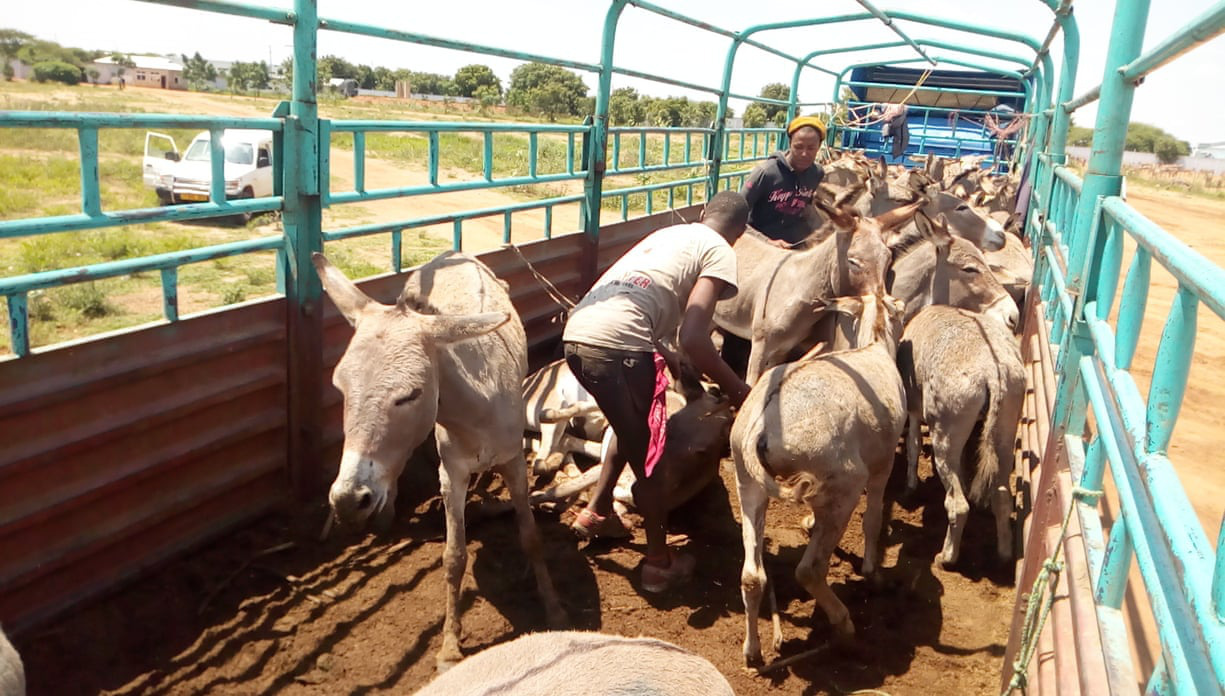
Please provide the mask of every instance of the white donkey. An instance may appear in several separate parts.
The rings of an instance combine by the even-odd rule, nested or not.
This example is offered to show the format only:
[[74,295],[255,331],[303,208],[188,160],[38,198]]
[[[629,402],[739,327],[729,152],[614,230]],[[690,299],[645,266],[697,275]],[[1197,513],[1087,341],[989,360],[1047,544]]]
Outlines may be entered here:
[[[745,557],[741,578],[746,624],[743,652],[747,665],[760,664],[762,658],[757,621],[767,579],[763,561],[763,536],[769,496],[805,502],[811,508],[815,519],[807,549],[795,571],[796,580],[812,595],[842,640],[852,639],[855,630],[847,609],[825,582],[830,557],[842,536],[862,492],[867,491],[867,503],[863,518],[864,550],[861,574],[871,578],[876,570],[884,491],[892,467],[894,451],[906,419],[904,388],[894,361],[900,325],[901,302],[887,296],[868,295],[862,298],[836,298],[829,309],[853,315],[855,348],[802,359],[770,369],[757,381],[736,417],[731,431],[731,449],[737,476]],[[781,627],[776,613],[774,617],[774,651],[782,647]]]
[[0,696],[24,696],[26,692],[26,684],[24,670],[20,656],[10,642],[4,632],[0,628]]
[[655,695],[732,696],[734,692],[723,675],[706,659],[674,644],[647,637],[632,638],[589,632],[566,631],[529,634],[484,650],[436,679],[414,696],[535,696],[571,693],[596,695],[631,694],[649,696]]
[[550,625],[556,627],[567,622],[545,564],[538,530],[528,505],[526,471],[522,447],[524,424],[522,384],[527,368],[525,332],[504,284],[480,261],[457,252],[444,252],[410,276],[395,307],[373,301],[318,252],[312,259],[327,294],[356,330],[334,373],[333,382],[344,395],[344,448],[338,474],[328,494],[334,516],[344,525],[362,524],[373,515],[388,523],[394,512],[397,480],[411,451],[434,429],[441,462],[439,473],[447,527],[443,562],[448,582],[443,643],[436,660],[442,669],[461,659],[458,609],[460,589],[467,563],[463,508],[471,476],[492,466],[497,467],[512,494],[522,545],[529,556]]

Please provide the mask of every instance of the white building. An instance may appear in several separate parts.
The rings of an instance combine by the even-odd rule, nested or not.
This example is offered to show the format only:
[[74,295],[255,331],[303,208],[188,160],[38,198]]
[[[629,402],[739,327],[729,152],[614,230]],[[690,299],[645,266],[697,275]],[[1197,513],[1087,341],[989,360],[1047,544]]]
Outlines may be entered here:
[[1225,159],[1225,141],[1220,142],[1208,143],[1202,143],[1192,148],[1191,157],[1202,157],[1218,159]]

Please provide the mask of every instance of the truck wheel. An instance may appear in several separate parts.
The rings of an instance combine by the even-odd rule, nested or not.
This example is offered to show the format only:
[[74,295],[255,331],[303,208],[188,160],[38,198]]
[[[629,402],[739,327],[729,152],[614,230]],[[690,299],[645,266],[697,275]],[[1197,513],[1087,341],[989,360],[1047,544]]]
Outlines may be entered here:
[[[254,216],[254,214],[249,212],[244,212],[233,216],[233,220],[240,225],[246,225]],[[237,198],[238,200],[254,198],[253,190],[249,187],[245,187]]]

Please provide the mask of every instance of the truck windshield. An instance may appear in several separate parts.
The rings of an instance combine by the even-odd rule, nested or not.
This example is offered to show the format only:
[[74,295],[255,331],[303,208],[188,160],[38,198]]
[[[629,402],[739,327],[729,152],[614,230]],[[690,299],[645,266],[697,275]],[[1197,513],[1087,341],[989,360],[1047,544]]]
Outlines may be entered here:
[[[237,142],[225,144],[225,161],[229,163],[247,165],[254,163],[254,146],[249,143]],[[183,159],[189,161],[209,161],[210,140],[206,139],[201,139],[193,142],[187,151]]]

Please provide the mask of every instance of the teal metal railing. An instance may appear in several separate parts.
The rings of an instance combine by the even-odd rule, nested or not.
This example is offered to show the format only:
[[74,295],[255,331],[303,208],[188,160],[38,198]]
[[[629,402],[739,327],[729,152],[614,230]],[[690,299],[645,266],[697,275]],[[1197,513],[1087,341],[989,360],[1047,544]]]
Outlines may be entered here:
[[[1056,352],[1057,393],[1052,435],[1068,448],[1074,483],[1084,490],[1101,491],[1107,472],[1117,490],[1120,516],[1104,535],[1096,500],[1073,502],[1083,530],[1104,645],[1116,645],[1115,663],[1127,664],[1125,629],[1118,614],[1127,588],[1127,571],[1134,560],[1139,569],[1161,645],[1155,669],[1142,677],[1148,693],[1219,693],[1225,675],[1225,553],[1210,544],[1167,453],[1185,393],[1195,345],[1201,304],[1225,321],[1225,271],[1135,211],[1120,196],[1122,154],[1133,94],[1140,78],[1197,45],[1225,31],[1225,3],[1218,3],[1142,56],[1140,51],[1149,9],[1149,0],[1121,0],[1117,5],[1103,82],[1074,100],[1066,88],[1052,111],[1055,126],[1049,142],[1036,142],[1028,232],[1034,243],[1037,281]],[[1131,372],[1147,305],[1154,262],[1174,277],[1178,285],[1158,343],[1147,395],[1142,395]],[[1091,157],[1083,179],[1063,164],[1063,136],[1074,109],[1099,100]],[[1122,260],[1130,244],[1132,261],[1122,279]],[[1118,294],[1116,318],[1110,321]]]

